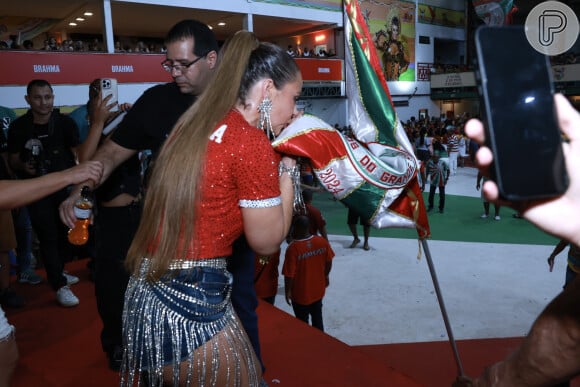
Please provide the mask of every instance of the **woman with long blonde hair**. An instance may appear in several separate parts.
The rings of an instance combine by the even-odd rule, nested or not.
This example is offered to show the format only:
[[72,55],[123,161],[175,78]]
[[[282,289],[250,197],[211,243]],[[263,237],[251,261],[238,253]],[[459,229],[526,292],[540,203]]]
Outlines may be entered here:
[[232,308],[230,298],[232,279],[226,268],[226,258],[232,254],[232,243],[244,233],[250,246],[257,254],[266,255],[276,252],[288,232],[292,216],[294,193],[292,177],[299,173],[293,159],[277,155],[271,147],[269,136],[276,136],[297,113],[295,103],[301,92],[302,80],[297,64],[278,46],[259,42],[251,32],[239,31],[224,45],[213,78],[196,103],[180,118],[163,147],[154,167],[144,205],[142,220],[127,257],[127,264],[132,275],[126,295],[124,317],[125,358],[122,370],[122,385],[149,384],[244,386],[260,385],[261,369],[247,337]]

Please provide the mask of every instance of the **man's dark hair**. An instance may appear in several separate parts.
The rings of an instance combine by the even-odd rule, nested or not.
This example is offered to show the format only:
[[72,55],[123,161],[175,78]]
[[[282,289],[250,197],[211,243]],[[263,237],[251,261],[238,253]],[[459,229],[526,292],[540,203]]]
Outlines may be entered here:
[[179,22],[170,29],[165,39],[165,45],[185,39],[189,39],[192,38],[194,42],[194,47],[193,54],[199,57],[205,56],[212,51],[218,51],[219,47],[214,34],[207,25],[196,20],[191,19],[189,20],[184,20]]
[[50,83],[48,81],[41,79],[35,79],[31,81],[30,81],[27,86],[27,94],[30,94],[33,87],[49,87],[51,90],[52,92],[52,87]]
[[294,237],[299,238],[306,237],[309,233],[309,229],[310,221],[308,217],[304,215],[299,215],[294,218],[293,223],[293,233]]

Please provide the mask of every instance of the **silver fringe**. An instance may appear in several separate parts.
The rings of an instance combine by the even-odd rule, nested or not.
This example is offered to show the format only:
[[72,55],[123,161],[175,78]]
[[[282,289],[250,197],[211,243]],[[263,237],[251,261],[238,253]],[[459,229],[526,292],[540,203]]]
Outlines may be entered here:
[[[201,299],[180,291],[163,281],[149,282],[146,277],[148,271],[149,261],[144,259],[139,276],[132,276],[126,292],[123,319],[124,323],[123,330],[125,344],[120,386],[167,386],[163,378],[171,380],[174,386],[259,386],[261,377],[260,367],[250,342],[232,307],[231,300],[231,284],[227,289],[223,302],[214,305],[208,304]],[[224,315],[216,321],[202,322],[183,315],[169,306],[179,305],[188,313],[194,313],[186,307],[197,304],[214,311],[224,310]],[[165,334],[170,334],[173,361],[165,359],[162,349]],[[188,354],[186,359],[181,360],[181,346],[185,342]],[[180,286],[199,289],[196,283],[188,283],[180,282]],[[185,375],[181,375],[180,368],[183,364],[187,365]],[[203,336],[210,337],[207,341]]]

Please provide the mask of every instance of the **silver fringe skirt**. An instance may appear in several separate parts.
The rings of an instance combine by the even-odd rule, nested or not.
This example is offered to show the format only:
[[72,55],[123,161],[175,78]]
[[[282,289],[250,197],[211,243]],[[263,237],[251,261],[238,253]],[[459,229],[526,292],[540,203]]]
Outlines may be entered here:
[[126,292],[123,318],[124,356],[121,372],[121,386],[161,386],[165,385],[184,386],[257,386],[260,381],[260,367],[248,338],[232,307],[231,301],[232,275],[227,271],[225,257],[198,261],[174,261],[167,272],[158,281],[152,282],[146,279],[150,261],[144,259],[138,276],[132,276]]

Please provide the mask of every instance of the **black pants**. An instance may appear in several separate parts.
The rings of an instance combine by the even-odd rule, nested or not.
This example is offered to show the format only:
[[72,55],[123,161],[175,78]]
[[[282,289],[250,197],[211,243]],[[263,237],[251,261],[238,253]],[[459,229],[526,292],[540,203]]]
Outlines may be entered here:
[[256,310],[258,301],[254,286],[255,262],[254,258],[255,254],[250,248],[244,236],[236,240],[233,246],[233,254],[228,260],[227,270],[233,274],[233,282],[231,299],[234,309],[240,320],[250,340],[257,357],[262,366],[262,370],[266,369],[262,361],[258,330],[258,320]]
[[310,316],[312,320],[312,326],[324,332],[323,320],[322,315],[322,299],[320,300],[308,305],[303,305],[293,302],[292,305],[296,317],[302,321],[309,323]]
[[60,219],[58,211],[59,206],[68,196],[68,192],[66,189],[57,192],[29,205],[28,208],[31,222],[39,241],[41,255],[49,284],[55,291],[67,284],[67,281],[63,274],[64,262],[69,261],[72,257],[73,246],[68,242],[67,237],[68,228],[63,223]]
[[[439,186],[439,208],[440,210],[444,210],[445,204],[445,186]],[[434,204],[434,197],[437,186],[430,184],[430,188],[428,201],[428,205],[429,209],[433,208]]]
[[125,293],[130,275],[124,267],[124,263],[127,252],[139,224],[141,212],[141,208],[138,203],[123,207],[105,207],[99,206],[95,221],[96,254],[95,263],[95,293],[98,311],[104,327],[101,332],[101,342],[103,350],[111,355],[116,347],[122,347],[122,318]]

